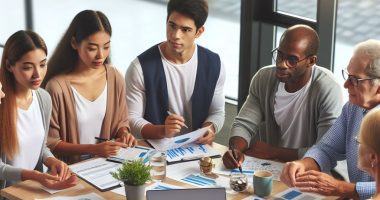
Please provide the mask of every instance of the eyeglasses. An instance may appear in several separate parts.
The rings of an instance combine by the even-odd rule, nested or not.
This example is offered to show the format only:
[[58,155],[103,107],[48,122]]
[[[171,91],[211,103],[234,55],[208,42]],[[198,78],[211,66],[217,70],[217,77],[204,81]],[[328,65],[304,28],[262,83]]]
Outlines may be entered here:
[[361,143],[356,135],[355,138],[354,138],[357,145],[361,144]]
[[370,80],[379,79],[378,77],[366,78],[358,78],[352,75],[349,75],[349,74],[346,70],[342,69],[342,74],[344,81],[349,80],[349,81],[352,85],[356,87],[356,85],[357,87],[360,81]]
[[275,63],[279,63],[284,60],[286,65],[291,68],[296,67],[298,63],[310,57],[310,55],[309,55],[302,59],[300,59],[296,56],[292,55],[287,55],[279,50],[280,49],[276,48],[271,51],[272,57]]

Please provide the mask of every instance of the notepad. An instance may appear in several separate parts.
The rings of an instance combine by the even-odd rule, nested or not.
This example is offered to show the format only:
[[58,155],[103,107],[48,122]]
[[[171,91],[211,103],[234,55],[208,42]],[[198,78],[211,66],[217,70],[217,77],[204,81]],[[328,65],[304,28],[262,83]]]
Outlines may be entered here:
[[102,158],[98,158],[86,161],[76,164],[69,166],[72,171],[78,176],[101,191],[106,191],[121,186],[120,181],[112,177],[111,172],[115,172],[119,168],[120,168],[122,164],[113,162],[106,161],[106,159]]
[[121,148],[118,153],[117,155],[108,157],[107,160],[109,161],[122,163],[127,161],[131,161],[139,159],[143,160],[144,163],[148,162],[147,154],[149,150],[153,150],[150,148],[139,146],[135,146],[137,147],[129,148]]

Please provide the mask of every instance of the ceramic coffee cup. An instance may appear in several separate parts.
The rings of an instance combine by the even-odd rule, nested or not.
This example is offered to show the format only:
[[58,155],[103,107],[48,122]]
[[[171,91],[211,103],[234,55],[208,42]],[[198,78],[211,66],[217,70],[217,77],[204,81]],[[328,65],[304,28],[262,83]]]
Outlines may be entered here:
[[260,171],[255,171],[253,178],[253,181],[254,193],[261,197],[265,197],[270,195],[272,190],[272,184],[273,176],[271,172],[263,170],[258,170]]

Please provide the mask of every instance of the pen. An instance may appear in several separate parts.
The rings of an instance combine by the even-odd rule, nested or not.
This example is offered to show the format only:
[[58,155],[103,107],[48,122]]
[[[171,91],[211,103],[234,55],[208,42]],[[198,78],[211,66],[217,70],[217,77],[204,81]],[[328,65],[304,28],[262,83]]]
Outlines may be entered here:
[[[233,146],[230,146],[231,152],[232,150],[233,159],[237,162],[238,162],[237,159],[236,153],[235,152],[233,148],[231,147]],[[238,168],[239,168],[240,173],[243,173],[242,170],[241,164]]]
[[107,139],[99,137],[95,137],[96,140],[101,141],[109,141],[109,139]]
[[[172,115],[174,114],[169,111],[167,111],[168,115]],[[185,123],[184,126],[185,128],[189,128],[188,127]]]

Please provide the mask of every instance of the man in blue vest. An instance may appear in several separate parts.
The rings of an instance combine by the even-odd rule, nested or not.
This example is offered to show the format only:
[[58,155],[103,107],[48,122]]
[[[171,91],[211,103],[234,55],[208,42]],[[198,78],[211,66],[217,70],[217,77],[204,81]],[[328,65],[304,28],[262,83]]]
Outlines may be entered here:
[[222,128],[224,121],[224,97],[223,88],[225,80],[225,70],[217,54],[195,43],[195,39],[201,36],[205,29],[204,24],[208,15],[208,6],[206,0],[170,0],[167,9],[166,33],[167,40],[152,47],[141,54],[132,62],[126,73],[127,97],[130,124],[133,132],[139,134],[146,139],[156,139],[169,138],[181,133],[186,133],[204,127],[209,127],[206,133],[197,141],[203,144],[212,142],[217,132]]

